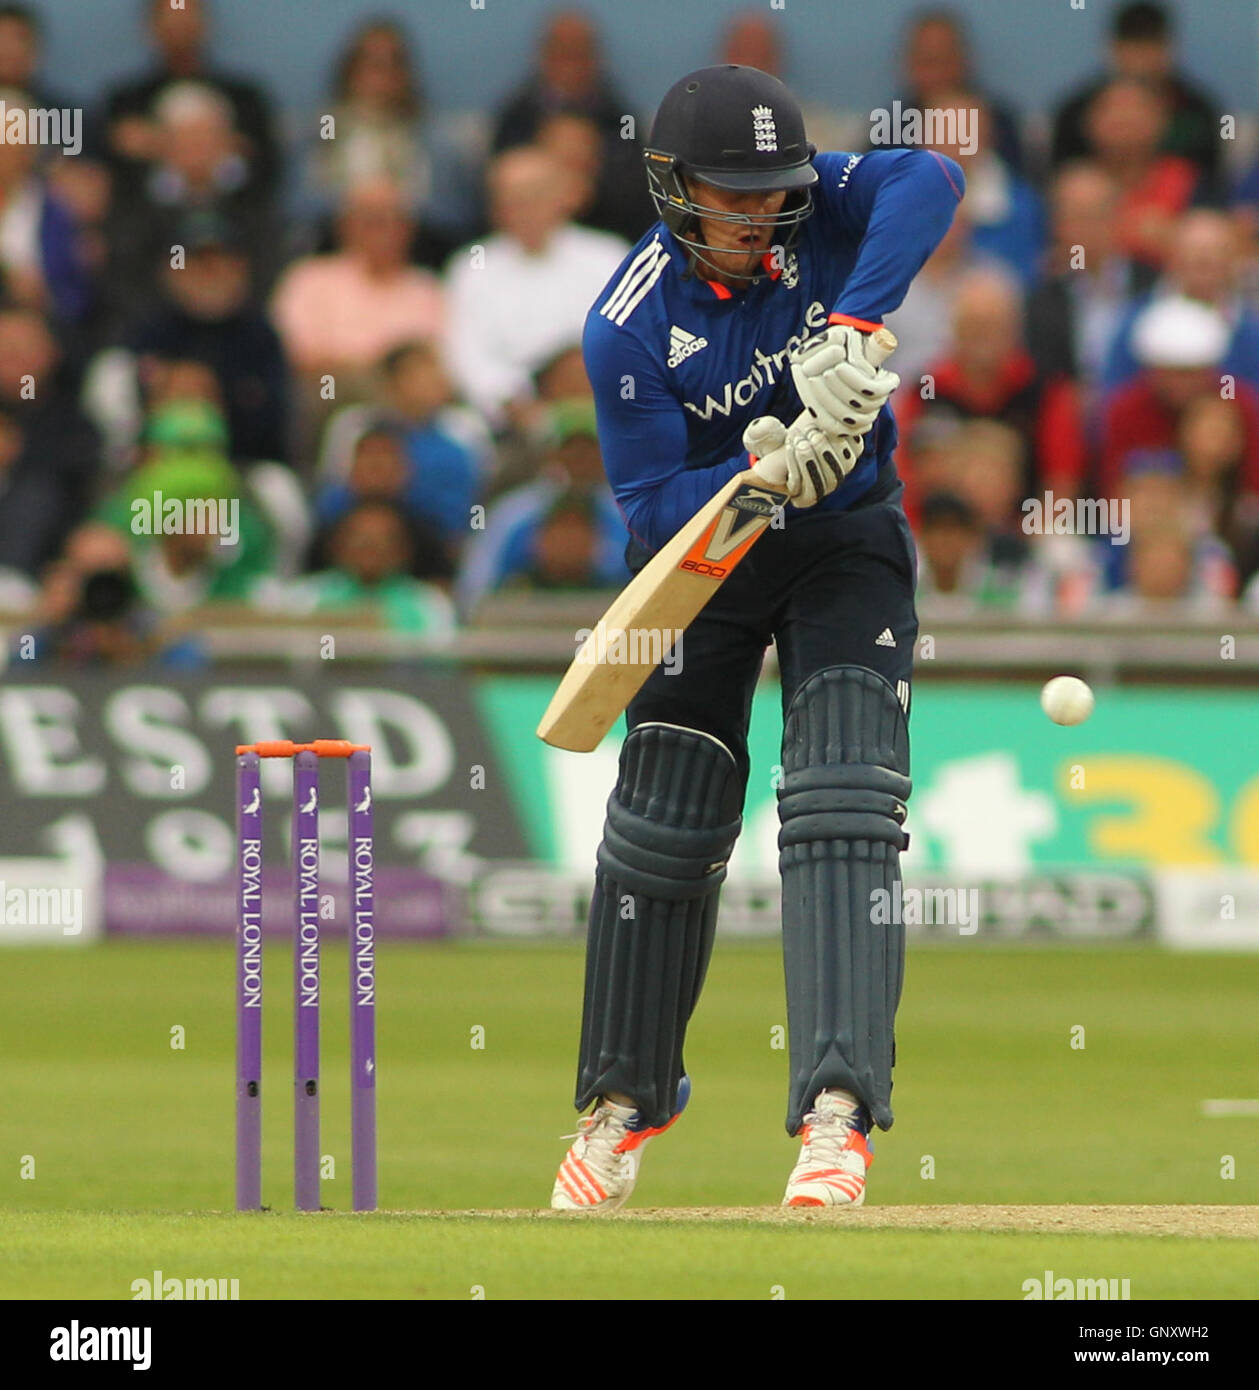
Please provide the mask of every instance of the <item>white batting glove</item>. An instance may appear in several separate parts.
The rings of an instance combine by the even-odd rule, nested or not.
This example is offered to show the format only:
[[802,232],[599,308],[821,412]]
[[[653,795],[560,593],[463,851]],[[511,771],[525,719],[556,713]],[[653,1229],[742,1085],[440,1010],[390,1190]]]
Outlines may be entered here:
[[871,364],[865,355],[868,335],[850,325],[833,324],[820,335],[806,341],[792,357],[792,376],[803,405],[815,424],[831,435],[860,437],[867,433],[888,398],[901,382],[896,373]]
[[777,489],[783,489],[787,481],[787,460],[782,448],[788,428],[774,416],[757,417],[746,427],[742,438],[743,446],[753,458],[751,469],[768,484]]
[[792,503],[799,508],[811,507],[836,489],[852,469],[863,448],[862,440],[856,436],[832,433],[819,427],[808,414],[802,413],[786,432],[783,449],[787,457],[787,490]]
[[835,490],[851,470],[861,452],[862,440],[851,436],[833,436],[817,427],[809,415],[802,413],[789,428],[773,417],[759,417],[748,426],[743,438],[744,446],[758,458],[751,468],[771,485],[785,489],[792,504],[801,508],[810,507]]

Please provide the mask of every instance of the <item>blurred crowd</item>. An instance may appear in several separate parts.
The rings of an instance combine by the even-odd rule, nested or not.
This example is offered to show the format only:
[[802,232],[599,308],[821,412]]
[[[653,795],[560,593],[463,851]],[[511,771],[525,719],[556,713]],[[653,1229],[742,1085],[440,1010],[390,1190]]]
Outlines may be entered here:
[[[625,528],[605,481],[579,341],[587,307],[653,216],[641,166],[642,113],[606,67],[595,18],[577,8],[552,12],[498,111],[444,113],[426,101],[424,68],[441,61],[439,34],[419,53],[409,27],[384,17],[346,31],[319,111],[281,111],[265,88],[221,69],[211,57],[213,0],[144,0],[150,49],[140,72],[85,113],[83,153],[0,142],[0,612],[18,616],[24,655],[90,663],[150,658],[196,664],[195,623],[176,639],[179,618],[218,603],[263,614],[340,612],[441,643],[501,591],[617,588],[625,581]],[[959,610],[1073,616],[1175,605],[1202,612],[1259,606],[1259,183],[1250,113],[1228,113],[1182,68],[1166,6],[1116,4],[1104,52],[1079,54],[1082,83],[1051,112],[1022,110],[990,95],[959,20],[947,9],[919,12],[901,35],[900,88],[888,103],[974,116],[973,142],[935,145],[964,164],[969,187],[954,226],[889,322],[898,336],[900,467],[919,548],[922,594]],[[0,3],[0,97],[5,109],[67,107],[40,61],[44,35],[35,6]],[[750,63],[793,81],[772,13],[736,17],[707,61]],[[802,92],[811,137],[821,148],[867,148],[872,117]],[[227,497],[239,501],[230,536],[160,524],[161,508]]]

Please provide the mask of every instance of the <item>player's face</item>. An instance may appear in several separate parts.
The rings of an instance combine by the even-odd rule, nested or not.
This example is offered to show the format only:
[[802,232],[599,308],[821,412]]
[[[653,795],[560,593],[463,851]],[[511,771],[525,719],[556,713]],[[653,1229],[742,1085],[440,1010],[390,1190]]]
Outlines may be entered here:
[[689,179],[688,188],[693,202],[719,213],[733,214],[750,221],[728,221],[718,217],[699,216],[700,237],[712,252],[711,258],[725,276],[735,280],[757,273],[763,256],[774,245],[775,227],[768,220],[781,212],[787,196],[785,191],[734,192],[716,188],[697,179]]

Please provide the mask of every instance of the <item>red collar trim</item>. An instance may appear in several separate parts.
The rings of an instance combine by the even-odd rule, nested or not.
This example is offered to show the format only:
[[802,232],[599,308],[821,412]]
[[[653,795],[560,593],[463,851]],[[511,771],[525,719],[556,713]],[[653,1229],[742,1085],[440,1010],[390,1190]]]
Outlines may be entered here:
[[[782,276],[782,267],[774,265],[774,256],[772,252],[765,252],[762,258],[762,266],[769,274],[769,278],[776,281]],[[729,288],[714,280],[705,281],[711,288],[716,297],[723,300],[733,298],[733,291]]]

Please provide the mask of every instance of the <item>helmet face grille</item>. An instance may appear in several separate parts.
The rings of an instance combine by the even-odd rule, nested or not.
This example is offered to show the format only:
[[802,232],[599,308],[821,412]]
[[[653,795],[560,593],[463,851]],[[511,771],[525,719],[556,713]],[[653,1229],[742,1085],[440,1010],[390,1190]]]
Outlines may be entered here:
[[[692,257],[717,273],[730,274],[710,259],[712,251],[699,236],[699,219],[772,229],[777,247],[790,248],[813,207],[811,186],[817,179],[811,163],[815,149],[806,139],[802,111],[793,94],[777,79],[751,66],[723,65],[696,70],[673,85],[660,104],[644,158],[650,192],[661,220]],[[688,174],[724,190],[754,192],[785,189],[788,195],[779,214],[754,216],[709,208],[692,197],[684,178]],[[769,272],[731,277],[748,281],[760,279]]]
[[770,272],[762,267],[745,275],[736,275],[712,259],[712,249],[701,239],[699,219],[760,228],[768,227],[775,233],[773,247],[785,251],[796,243],[803,223],[813,212],[812,188],[808,186],[789,190],[781,210],[775,214],[754,216],[712,208],[691,198],[676,161],[658,151],[644,152],[650,194],[660,219],[681,245],[686,248],[692,260],[719,274],[750,283],[767,277]]

